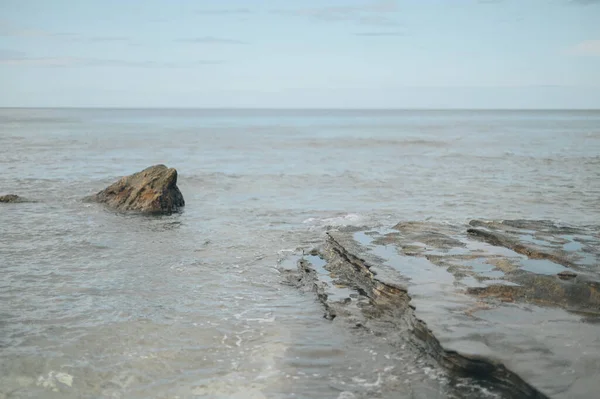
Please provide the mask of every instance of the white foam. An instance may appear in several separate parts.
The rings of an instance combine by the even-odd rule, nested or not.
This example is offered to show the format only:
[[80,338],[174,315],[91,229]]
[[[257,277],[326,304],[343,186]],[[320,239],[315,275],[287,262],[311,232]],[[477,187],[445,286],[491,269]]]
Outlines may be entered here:
[[246,321],[252,321],[260,323],[273,323],[275,320],[275,316],[270,316],[272,317],[258,318],[247,318]]
[[50,371],[46,376],[39,376],[36,385],[52,390],[54,392],[59,392],[57,382],[72,388],[73,376],[67,373],[61,372]]
[[268,399],[261,391],[263,388],[262,384],[253,383],[245,386],[243,385],[236,385],[223,381],[217,380],[210,383],[197,386],[192,389],[191,393],[196,396],[216,398],[247,399]]
[[72,387],[73,380],[73,376],[69,374],[60,372],[55,375],[56,380],[70,387]]
[[365,224],[368,219],[363,215],[352,213],[341,215],[341,216],[325,218],[309,218],[303,221],[303,224],[307,224],[313,226],[317,226],[321,227],[326,226],[340,227],[345,226],[360,226]]
[[364,387],[375,387],[380,385],[382,381],[381,376],[378,372],[376,381],[375,381],[371,383],[367,382],[367,380],[356,377],[352,378],[353,382],[361,384]]

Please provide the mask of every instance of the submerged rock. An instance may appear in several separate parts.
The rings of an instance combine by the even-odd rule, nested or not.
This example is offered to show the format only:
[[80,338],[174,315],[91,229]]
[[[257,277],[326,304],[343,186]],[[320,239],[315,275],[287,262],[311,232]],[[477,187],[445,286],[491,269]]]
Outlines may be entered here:
[[22,197],[19,196],[14,194],[7,194],[9,195],[4,195],[0,196],[0,203],[16,203],[27,202],[27,200]]
[[126,176],[95,195],[87,198],[88,200],[103,203],[117,210],[124,211],[137,211],[145,213],[159,213],[168,214],[179,211],[185,204],[183,197],[177,185],[177,171],[173,168],[168,168],[164,165],[155,165],[129,176]]

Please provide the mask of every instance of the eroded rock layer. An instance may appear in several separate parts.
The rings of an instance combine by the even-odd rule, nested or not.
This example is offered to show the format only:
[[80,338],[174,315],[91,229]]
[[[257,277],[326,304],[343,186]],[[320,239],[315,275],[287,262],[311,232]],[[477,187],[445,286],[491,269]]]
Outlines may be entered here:
[[312,288],[326,308],[326,317],[332,319],[340,317],[394,339],[394,335],[408,337],[416,348],[420,348],[444,367],[457,374],[470,375],[489,381],[511,397],[587,398],[595,395],[600,367],[600,343],[597,330],[600,319],[600,238],[598,226],[581,227],[559,226],[547,221],[514,221],[492,222],[473,220],[468,227],[416,222],[401,223],[387,230],[331,231],[322,247],[299,259],[297,272],[290,272],[289,278],[296,286]]

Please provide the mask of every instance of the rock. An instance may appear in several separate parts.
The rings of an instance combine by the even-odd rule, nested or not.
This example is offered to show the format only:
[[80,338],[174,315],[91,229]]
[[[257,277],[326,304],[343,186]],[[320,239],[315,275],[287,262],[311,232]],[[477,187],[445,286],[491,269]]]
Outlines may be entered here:
[[[359,323],[374,335],[382,336],[395,347],[405,348],[405,341],[410,342],[421,355],[447,370],[487,381],[505,397],[566,398],[585,398],[593,396],[597,389],[597,367],[600,363],[600,347],[597,330],[600,319],[600,226],[565,226],[546,221],[474,221],[467,226],[421,222],[402,222],[390,230],[367,229],[360,231],[329,231],[317,257],[303,254],[295,274],[290,274],[290,282],[299,287],[312,289],[336,323],[347,322],[352,329]],[[408,343],[402,355],[411,356]],[[578,343],[565,347],[565,341]],[[457,397],[471,397],[458,392]],[[351,293],[338,291],[340,286]]]
[[7,194],[9,195],[4,195],[0,196],[0,203],[16,203],[27,202],[24,198],[14,194]]
[[89,200],[106,204],[110,207],[122,211],[137,211],[145,213],[157,213],[168,214],[179,211],[185,204],[183,196],[177,186],[177,171],[173,168],[168,168],[164,165],[155,165],[129,176],[124,177],[115,183],[88,199]]
[[574,279],[573,278],[577,277],[577,274],[573,272],[566,270],[564,271],[560,272],[556,275],[561,279],[566,280]]

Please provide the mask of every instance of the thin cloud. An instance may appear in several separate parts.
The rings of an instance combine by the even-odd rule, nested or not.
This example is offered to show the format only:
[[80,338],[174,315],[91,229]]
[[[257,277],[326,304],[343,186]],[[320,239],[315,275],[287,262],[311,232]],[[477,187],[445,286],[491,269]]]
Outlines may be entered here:
[[21,51],[12,50],[8,49],[0,49],[0,61],[5,60],[22,57],[26,56],[25,55],[25,53]]
[[105,43],[114,44],[121,43],[130,46],[138,46],[141,44],[132,37],[124,36],[96,36],[88,37],[82,36],[72,37],[72,41],[82,42],[93,43],[91,44],[100,43]]
[[45,66],[60,67],[75,66],[79,60],[77,58],[69,57],[38,57],[40,58],[32,57],[12,57],[0,59],[0,65],[25,66]]
[[396,0],[385,0],[383,1],[379,1],[362,8],[366,11],[377,12],[395,12],[400,11]]
[[170,62],[144,61],[113,60],[109,59],[81,58],[79,57],[30,57],[21,52],[6,50],[0,50],[0,65],[27,66],[56,67],[122,67],[145,68],[191,68],[206,65],[210,65],[223,63],[223,61],[215,60],[202,60],[184,63]]
[[357,20],[357,23],[361,25],[386,27],[399,26],[400,24],[399,22],[393,19],[386,16],[378,15],[362,17]]
[[568,54],[572,55],[581,56],[600,56],[600,40],[587,40],[579,43],[572,47],[568,50]]
[[92,37],[88,39],[91,42],[126,42],[130,41],[130,38],[122,36],[104,36],[100,37]]
[[570,3],[574,5],[580,5],[584,6],[593,5],[600,5],[600,0],[570,0]]
[[0,20],[0,36],[39,39],[53,39],[67,41],[98,42],[130,42],[131,38],[120,36],[107,36],[87,37],[73,33],[57,32],[53,32],[40,29],[35,29],[23,28],[5,20]]
[[273,12],[278,14],[305,17],[319,21],[350,21],[361,25],[388,26],[396,25],[399,23],[387,15],[399,12],[397,2],[393,0],[385,0],[372,2],[359,6],[337,6],[297,9],[273,10]]
[[16,25],[9,21],[5,20],[0,20],[0,36],[11,37],[36,38],[72,38],[76,35],[71,34],[71,33],[53,32],[37,29],[33,29],[23,28]]
[[352,19],[356,17],[355,8],[351,7],[327,7],[323,8],[304,9],[294,10],[275,10],[276,13],[287,15],[309,17],[313,19],[324,21],[343,21]]
[[213,9],[199,10],[195,11],[196,14],[203,15],[226,15],[245,14],[249,14],[253,11],[247,8],[236,8],[234,9]]
[[[579,6],[581,6],[600,5],[600,0],[565,0],[565,3],[572,5]],[[478,3],[483,4],[496,4],[504,2],[504,0],[478,0]]]
[[394,37],[405,36],[405,34],[401,32],[361,32],[359,33],[355,33],[356,36],[371,37]]
[[185,38],[177,39],[178,42],[188,43],[203,44],[247,44],[246,42],[238,40],[224,38],[220,38],[211,36],[204,36],[206,37],[201,37]]

